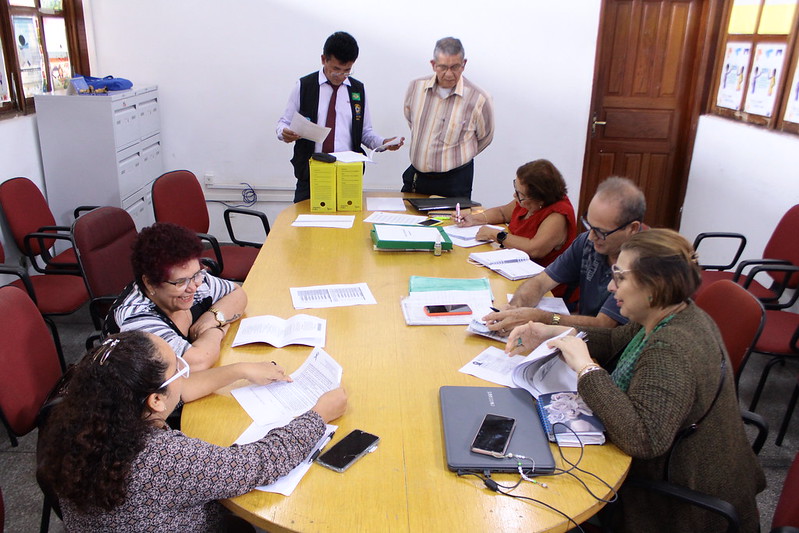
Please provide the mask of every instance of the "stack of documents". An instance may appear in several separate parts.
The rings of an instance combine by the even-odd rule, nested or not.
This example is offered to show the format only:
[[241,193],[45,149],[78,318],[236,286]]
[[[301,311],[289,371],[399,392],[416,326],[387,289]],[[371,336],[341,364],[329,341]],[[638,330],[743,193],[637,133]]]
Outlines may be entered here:
[[517,280],[531,277],[543,271],[545,268],[532,261],[529,257],[526,252],[516,249],[503,249],[494,251],[477,253],[471,253],[468,258],[477,263],[487,267],[507,278],[511,280]]
[[[401,303],[404,317],[407,325],[464,325],[469,324],[473,317],[481,317],[490,312],[493,298],[488,280],[484,278],[470,279],[431,278],[412,276],[409,285],[409,296],[403,299]],[[467,304],[473,312],[468,315],[428,316],[423,309],[425,305],[446,305],[448,304]]]
[[445,232],[440,227],[407,226],[398,225],[374,224],[373,228],[370,233],[376,250],[413,251],[432,251],[437,243],[440,243],[442,250],[452,250],[452,242]]

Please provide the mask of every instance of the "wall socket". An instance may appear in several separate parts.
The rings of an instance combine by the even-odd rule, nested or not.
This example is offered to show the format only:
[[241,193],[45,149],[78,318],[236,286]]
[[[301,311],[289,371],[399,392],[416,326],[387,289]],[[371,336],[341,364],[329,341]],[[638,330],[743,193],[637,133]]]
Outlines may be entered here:
[[212,186],[215,184],[216,180],[216,176],[215,172],[211,171],[206,171],[204,174],[204,184],[207,186]]

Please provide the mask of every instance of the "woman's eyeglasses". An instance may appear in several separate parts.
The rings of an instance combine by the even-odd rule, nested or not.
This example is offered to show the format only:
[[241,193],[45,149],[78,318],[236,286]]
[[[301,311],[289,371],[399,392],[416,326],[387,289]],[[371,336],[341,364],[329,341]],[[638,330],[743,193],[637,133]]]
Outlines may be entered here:
[[181,377],[185,377],[188,378],[190,374],[190,369],[189,365],[185,359],[180,356],[176,356],[177,358],[176,373],[170,378],[165,381],[158,390],[165,388],[170,384]]
[[201,269],[190,277],[183,278],[173,281],[166,280],[165,283],[171,284],[180,289],[185,289],[189,282],[192,281],[197,285],[201,285],[205,281],[206,271],[203,269]]
[[610,235],[623,229],[631,224],[637,220],[632,220],[627,222],[612,230],[608,231],[603,230],[593,226],[587,220],[585,216],[581,216],[581,221],[584,227],[588,232],[593,231],[597,236],[603,240],[606,240]]
[[622,269],[615,264],[611,268],[614,284],[618,287],[625,278],[624,274],[634,271],[631,269]]

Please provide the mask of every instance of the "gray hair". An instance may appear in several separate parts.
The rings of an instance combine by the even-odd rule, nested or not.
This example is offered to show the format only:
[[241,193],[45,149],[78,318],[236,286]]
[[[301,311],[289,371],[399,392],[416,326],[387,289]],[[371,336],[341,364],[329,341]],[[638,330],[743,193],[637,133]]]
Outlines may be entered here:
[[628,223],[634,221],[642,221],[646,210],[646,202],[644,194],[636,184],[628,178],[612,176],[600,183],[595,194],[595,198],[601,196],[605,199],[613,201],[619,208],[619,217],[618,224]]
[[463,59],[465,56],[465,52],[462,44],[459,39],[452,37],[445,37],[437,41],[434,50],[434,54],[433,58],[435,59],[439,54],[451,56],[455,56],[460,55]]

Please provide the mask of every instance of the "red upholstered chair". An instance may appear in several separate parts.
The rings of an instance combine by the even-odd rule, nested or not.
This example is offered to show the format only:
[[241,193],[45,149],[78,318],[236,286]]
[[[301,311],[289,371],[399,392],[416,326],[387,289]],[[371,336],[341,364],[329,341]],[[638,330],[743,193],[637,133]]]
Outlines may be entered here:
[[[706,239],[719,238],[732,238],[739,241],[739,245],[732,261],[725,265],[701,265],[703,269],[702,284],[697,292],[697,295],[711,284],[722,279],[729,279],[739,283],[744,280],[745,270],[755,266],[788,265],[799,265],[799,247],[796,243],[799,232],[799,203],[788,210],[777,225],[765,247],[762,258],[738,262],[746,243],[746,236],[736,233],[700,233],[694,241],[694,249],[699,252],[700,243]],[[768,307],[778,301],[786,288],[795,289],[799,288],[799,277],[792,277],[789,282],[785,276],[775,272],[772,276],[773,281],[768,288],[754,280],[750,282],[749,290],[759,298]],[[730,271],[737,264],[735,271]]]
[[789,469],[783,485],[782,491],[776,507],[772,523],[771,533],[794,533],[799,530],[799,497],[796,496],[799,494],[799,454],[797,454],[794,459]]
[[170,222],[184,226],[194,231],[204,240],[210,243],[212,248],[205,255],[216,261],[220,268],[222,277],[237,281],[244,281],[257,255],[262,244],[240,240],[235,237],[230,217],[232,213],[238,213],[258,217],[263,225],[265,237],[270,232],[269,223],[264,213],[248,209],[236,208],[227,208],[224,213],[225,221],[230,238],[234,244],[220,244],[214,236],[208,234],[209,218],[202,187],[193,173],[187,170],[176,170],[164,174],[154,181],[152,191],[153,206],[156,222]]
[[[90,311],[96,331],[100,331],[109,308],[116,298],[127,285],[135,279],[131,262],[132,248],[137,236],[137,230],[133,220],[128,212],[116,207],[100,207],[76,219],[72,227],[72,232],[77,255],[88,291],[91,298]],[[86,344],[88,349],[91,344],[96,335],[90,337]]]
[[[54,217],[44,197],[38,187],[26,177],[16,177],[0,184],[0,203],[13,238],[18,248],[29,260],[36,271],[51,274],[69,274],[81,276],[71,241],[68,227],[56,225]],[[67,249],[59,253],[54,253],[53,248],[57,240],[70,244]]]

